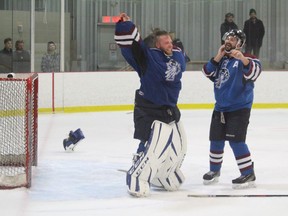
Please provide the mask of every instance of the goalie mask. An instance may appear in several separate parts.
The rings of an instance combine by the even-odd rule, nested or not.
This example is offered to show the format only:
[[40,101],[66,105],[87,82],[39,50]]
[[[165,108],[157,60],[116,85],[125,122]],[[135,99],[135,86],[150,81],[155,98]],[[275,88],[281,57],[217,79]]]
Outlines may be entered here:
[[236,47],[237,49],[241,49],[244,45],[246,40],[246,36],[244,32],[241,30],[234,29],[230,31],[225,33],[223,37],[222,38],[223,42],[224,41],[229,37],[231,36],[237,38],[237,42]]

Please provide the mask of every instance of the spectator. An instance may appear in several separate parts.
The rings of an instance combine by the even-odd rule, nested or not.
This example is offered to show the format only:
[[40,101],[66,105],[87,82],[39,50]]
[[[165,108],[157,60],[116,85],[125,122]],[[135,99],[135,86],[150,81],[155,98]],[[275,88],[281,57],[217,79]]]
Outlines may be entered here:
[[250,14],[250,19],[246,20],[244,24],[244,28],[243,30],[246,35],[246,45],[245,52],[251,54],[255,55],[258,59],[259,56],[260,48],[262,45],[263,38],[265,33],[265,29],[263,23],[260,19],[257,18],[255,9],[250,9],[249,16]]
[[41,64],[41,68],[42,72],[59,72],[60,70],[60,57],[59,53],[56,52],[56,45],[53,41],[49,41],[47,44],[47,51],[42,58]]
[[5,38],[4,41],[4,47],[0,52],[0,73],[7,73],[12,72],[12,59],[13,53],[12,46],[12,39],[10,38]]
[[30,54],[28,51],[24,50],[24,41],[22,40],[17,40],[15,44],[15,49],[16,49],[13,53],[13,72],[19,73],[24,72],[31,72],[30,62],[31,60]]
[[238,29],[238,27],[234,22],[234,14],[230,12],[225,15],[225,19],[223,23],[222,23],[220,27],[221,37],[221,44],[223,45],[225,41],[223,39],[224,34],[227,32],[231,31],[233,29]]

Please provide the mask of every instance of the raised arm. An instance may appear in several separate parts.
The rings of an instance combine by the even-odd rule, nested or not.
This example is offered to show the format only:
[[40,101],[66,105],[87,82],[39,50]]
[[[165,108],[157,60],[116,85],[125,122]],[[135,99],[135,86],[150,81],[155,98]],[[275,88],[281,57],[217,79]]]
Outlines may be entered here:
[[146,63],[145,50],[146,48],[142,40],[137,28],[134,23],[129,20],[131,20],[129,16],[125,13],[121,13],[119,22],[116,24],[115,33],[114,39],[121,49],[121,52],[123,56],[130,65],[138,72],[139,76],[143,75],[145,71],[146,67]]

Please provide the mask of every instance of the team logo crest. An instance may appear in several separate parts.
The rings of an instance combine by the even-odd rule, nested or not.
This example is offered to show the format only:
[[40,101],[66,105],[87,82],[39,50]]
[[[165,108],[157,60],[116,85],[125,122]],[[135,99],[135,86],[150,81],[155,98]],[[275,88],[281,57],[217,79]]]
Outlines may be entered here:
[[223,84],[228,80],[230,76],[229,71],[225,68],[224,68],[220,70],[218,77],[215,82],[215,87],[219,89],[221,88],[222,84]]
[[176,75],[181,72],[181,67],[179,63],[173,59],[170,59],[168,63],[166,63],[167,67],[167,71],[165,72],[166,76],[166,81],[174,81]]

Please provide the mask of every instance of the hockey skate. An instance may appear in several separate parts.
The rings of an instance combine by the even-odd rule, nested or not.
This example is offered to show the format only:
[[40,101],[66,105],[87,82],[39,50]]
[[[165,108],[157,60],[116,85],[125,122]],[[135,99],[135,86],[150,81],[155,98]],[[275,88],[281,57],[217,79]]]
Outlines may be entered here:
[[207,172],[209,173],[204,174],[203,179],[204,180],[203,183],[204,185],[208,185],[216,183],[219,181],[220,171],[215,172],[211,171]]
[[79,141],[85,138],[83,134],[83,133],[79,127],[77,130],[73,132],[74,131],[70,131],[69,136],[69,137],[63,140],[63,146],[65,150],[69,152],[74,151],[74,150],[78,143],[79,145]]
[[242,175],[239,177],[233,180],[232,181],[232,188],[235,189],[239,189],[252,188],[256,187],[255,183],[256,177],[254,171],[250,174],[246,175]]

